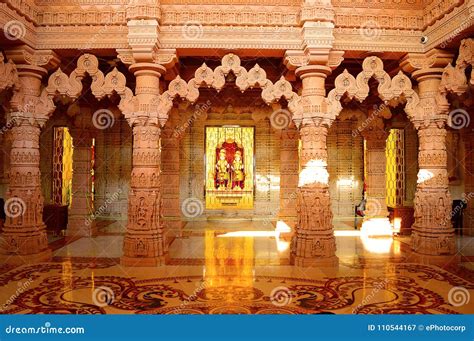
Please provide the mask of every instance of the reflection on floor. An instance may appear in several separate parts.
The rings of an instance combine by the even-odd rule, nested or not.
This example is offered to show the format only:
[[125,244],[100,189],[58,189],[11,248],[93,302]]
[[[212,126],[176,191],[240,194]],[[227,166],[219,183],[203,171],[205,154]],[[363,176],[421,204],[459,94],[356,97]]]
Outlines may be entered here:
[[289,242],[270,228],[262,228],[262,224],[252,225],[252,229],[239,223],[230,227],[215,223],[206,225],[187,226],[182,237],[176,238],[170,247],[168,265],[154,268],[127,268],[119,265],[123,238],[113,228],[94,238],[82,238],[61,246],[54,253],[54,262],[14,268],[0,265],[0,312],[8,314],[17,313],[41,313],[90,314],[94,313],[149,314],[377,314],[385,313],[398,314],[474,313],[468,298],[474,294],[474,274],[472,264],[474,258],[473,237],[458,238],[461,262],[440,267],[415,263],[410,252],[408,238],[364,238],[358,231],[350,230],[336,231],[339,266],[334,268],[304,268],[289,266]]

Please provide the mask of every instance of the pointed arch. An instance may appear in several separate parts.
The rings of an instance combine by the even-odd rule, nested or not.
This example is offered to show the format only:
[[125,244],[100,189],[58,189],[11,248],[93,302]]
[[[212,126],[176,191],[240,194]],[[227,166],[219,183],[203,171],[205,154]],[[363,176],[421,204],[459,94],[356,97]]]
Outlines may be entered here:
[[384,69],[383,61],[375,55],[364,59],[361,72],[355,77],[350,74],[346,69],[335,79],[335,88],[328,93],[328,103],[329,111],[334,120],[342,110],[341,98],[345,95],[350,99],[355,99],[360,102],[364,100],[368,97],[370,89],[369,84],[370,79],[373,78],[378,81],[378,93],[380,99],[387,103],[403,96],[406,100],[405,111],[412,122],[415,118],[417,109],[419,102],[419,98],[417,94],[413,89],[411,79],[401,71],[392,78],[388,74]]
[[295,116],[299,116],[300,104],[299,106],[300,97],[293,91],[290,83],[282,76],[277,82],[273,83],[267,77],[265,70],[257,64],[248,71],[241,65],[241,59],[236,55],[231,53],[224,56],[221,61],[221,65],[212,70],[205,63],[196,70],[193,78],[187,82],[178,75],[175,79],[170,82],[168,89],[157,100],[154,104],[161,120],[165,122],[172,107],[173,101],[176,97],[180,97],[194,103],[200,95],[199,88],[204,87],[213,88],[218,91],[222,90],[225,84],[225,78],[231,72],[236,76],[235,83],[239,90],[243,92],[252,88],[262,88],[261,97],[268,104],[273,103],[284,97],[288,102],[288,110]]
[[91,54],[85,54],[78,58],[76,69],[72,71],[68,77],[60,68],[49,76],[47,85],[42,91],[36,110],[37,113],[49,117],[55,109],[54,97],[58,95],[65,96],[76,100],[81,94],[83,87],[82,82],[87,74],[92,78],[91,91],[95,98],[100,100],[115,93],[119,95],[121,99],[118,107],[123,112],[129,112],[131,107],[133,107],[133,102],[134,98],[132,90],[126,86],[126,78],[116,67],[106,75],[98,68],[99,64],[97,57]]

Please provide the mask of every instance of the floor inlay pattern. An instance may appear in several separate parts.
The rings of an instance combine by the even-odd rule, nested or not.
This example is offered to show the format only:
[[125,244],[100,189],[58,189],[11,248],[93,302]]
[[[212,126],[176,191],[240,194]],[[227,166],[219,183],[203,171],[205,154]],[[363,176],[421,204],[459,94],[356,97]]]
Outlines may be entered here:
[[449,303],[448,292],[452,287],[461,287],[474,295],[474,284],[438,267],[406,263],[381,263],[373,268],[361,263],[356,266],[340,265],[339,269],[324,271],[282,266],[274,267],[256,267],[249,272],[243,272],[238,269],[228,269],[228,274],[217,274],[210,269],[204,272],[201,266],[170,266],[146,269],[123,268],[117,265],[115,260],[100,259],[96,261],[79,262],[76,258],[75,262],[47,263],[17,268],[0,275],[0,298],[3,303],[1,314],[105,314],[109,313],[130,314],[440,314],[468,313],[466,305],[458,307]]

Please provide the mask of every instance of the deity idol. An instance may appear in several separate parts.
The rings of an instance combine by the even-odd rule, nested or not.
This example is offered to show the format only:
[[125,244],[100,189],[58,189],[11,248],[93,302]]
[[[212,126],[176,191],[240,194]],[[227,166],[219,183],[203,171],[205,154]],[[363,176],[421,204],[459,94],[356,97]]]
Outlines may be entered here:
[[233,177],[233,188],[242,189],[244,188],[244,166],[241,157],[241,153],[240,151],[236,151],[232,165]]
[[228,183],[229,177],[229,170],[230,166],[226,159],[226,150],[222,148],[219,152],[219,159],[216,164],[216,186],[221,190],[225,189]]

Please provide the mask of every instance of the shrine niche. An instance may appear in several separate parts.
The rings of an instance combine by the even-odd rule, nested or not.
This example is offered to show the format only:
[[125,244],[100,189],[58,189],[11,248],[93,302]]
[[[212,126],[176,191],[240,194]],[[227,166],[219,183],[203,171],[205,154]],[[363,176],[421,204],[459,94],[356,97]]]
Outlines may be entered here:
[[209,209],[239,208],[244,209],[252,209],[254,196],[254,127],[206,127],[206,208]]

